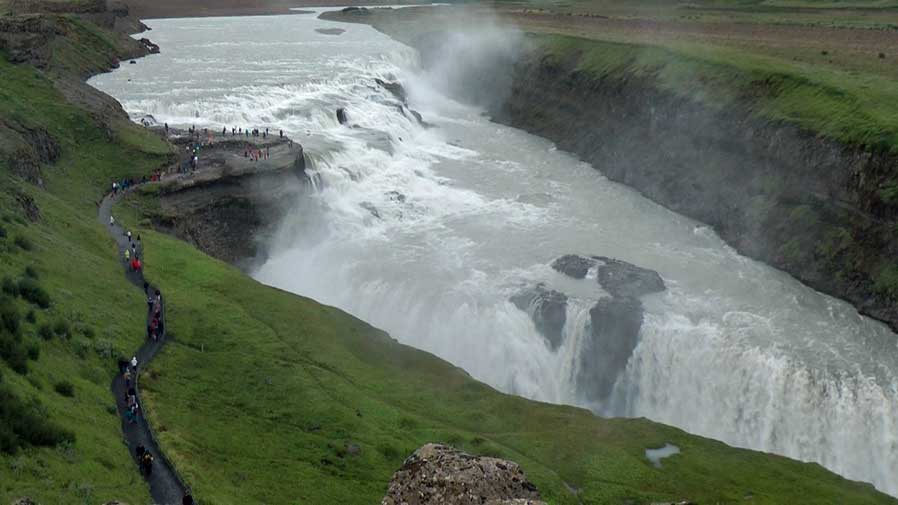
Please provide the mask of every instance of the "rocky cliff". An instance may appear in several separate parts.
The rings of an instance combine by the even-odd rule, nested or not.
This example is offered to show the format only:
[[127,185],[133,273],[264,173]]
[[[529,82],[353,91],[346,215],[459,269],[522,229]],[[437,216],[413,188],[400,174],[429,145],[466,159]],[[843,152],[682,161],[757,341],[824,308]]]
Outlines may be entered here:
[[898,155],[887,150],[842,144],[786,124],[768,122],[752,115],[748,107],[713,108],[658,87],[651,76],[626,75],[604,78],[578,70],[576,55],[564,60],[534,51],[515,64],[513,85],[506,99],[492,110],[495,120],[543,136],[594,165],[610,179],[632,186],[653,200],[680,213],[713,226],[720,236],[742,253],[781,268],[812,287],[852,302],[860,311],[898,328],[898,313],[895,258],[898,251],[898,201],[889,193],[898,173]]
[[[163,177],[162,181],[147,190],[159,195],[159,210],[151,220],[156,228],[174,235],[192,244],[209,255],[239,266],[264,257],[264,246],[291,203],[303,192],[309,180],[305,170],[306,160],[302,147],[286,138],[270,137],[266,139],[215,135],[213,143],[199,148],[196,170],[191,169],[187,160],[183,160],[182,168]],[[183,153],[185,145],[194,145],[193,136],[172,133],[169,138]],[[248,154],[249,148],[266,154],[256,162]]]

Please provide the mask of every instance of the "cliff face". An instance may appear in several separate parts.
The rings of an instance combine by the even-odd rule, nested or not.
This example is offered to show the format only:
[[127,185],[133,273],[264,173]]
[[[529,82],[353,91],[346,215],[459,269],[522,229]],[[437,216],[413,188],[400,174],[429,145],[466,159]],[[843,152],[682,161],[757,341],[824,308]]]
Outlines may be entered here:
[[[11,3],[11,15],[0,17],[0,52],[11,65],[31,66],[51,77],[54,88],[70,103],[83,106],[89,112],[94,127],[111,139],[113,135],[110,122],[127,119],[127,115],[117,101],[85,84],[84,80],[93,75],[118,67],[120,60],[146,55],[149,51],[146,43],[129,38],[126,34],[143,28],[139,22],[129,17],[127,7],[107,6],[103,0],[77,3],[19,0]],[[48,128],[39,124],[32,116],[3,114],[0,118],[0,157],[15,174],[34,184],[43,185],[42,165],[52,164],[60,158],[64,149]],[[91,23],[115,30],[104,35],[99,33]],[[3,76],[14,86],[16,77],[11,73]],[[27,91],[23,91],[21,98],[28,101]]]
[[[157,228],[185,240],[211,256],[239,266],[248,266],[248,262],[265,258],[264,245],[273,233],[291,203],[304,192],[308,179],[305,156],[301,146],[280,138],[244,140],[240,138],[215,136],[215,144],[203,148],[199,157],[198,171],[166,175],[157,187],[160,208],[153,221]],[[244,156],[248,144],[268,152],[266,159],[255,162]],[[170,138],[176,145],[186,145],[188,136]],[[189,163],[183,160],[182,166]]]
[[861,311],[898,328],[898,311],[889,277],[898,248],[898,207],[883,197],[898,168],[898,155],[840,144],[784,124],[775,124],[752,116],[746,108],[713,109],[657,88],[649,76],[601,79],[578,71],[574,65],[533,53],[516,65],[510,96],[492,111],[496,120],[547,138],[600,169],[609,179],[629,185],[664,206],[712,226],[722,238],[744,254],[783,269],[814,288],[852,302]]

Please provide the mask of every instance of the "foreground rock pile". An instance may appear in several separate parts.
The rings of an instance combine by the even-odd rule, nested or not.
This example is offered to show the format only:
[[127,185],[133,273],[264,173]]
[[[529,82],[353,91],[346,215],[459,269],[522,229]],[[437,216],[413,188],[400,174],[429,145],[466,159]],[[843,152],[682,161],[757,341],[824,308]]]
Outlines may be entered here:
[[464,453],[448,446],[436,444],[426,444],[406,459],[402,467],[396,472],[391,480],[387,493],[382,501],[382,505],[422,505],[437,504],[460,505],[544,505],[536,487],[527,480],[522,470],[516,463],[491,457],[479,457]]

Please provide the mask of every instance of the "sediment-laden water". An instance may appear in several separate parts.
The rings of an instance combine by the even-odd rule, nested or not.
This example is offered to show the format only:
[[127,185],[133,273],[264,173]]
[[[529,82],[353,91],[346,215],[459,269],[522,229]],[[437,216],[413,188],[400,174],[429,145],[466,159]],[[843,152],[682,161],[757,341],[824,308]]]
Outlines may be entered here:
[[[94,79],[91,83],[116,97],[135,118],[148,114],[174,125],[281,129],[304,144],[313,162],[317,187],[293,207],[264,264],[254,274],[259,280],[342,308],[386,330],[401,341],[439,355],[499,389],[539,400],[584,405],[603,415],[643,416],[733,444],[817,462],[850,478],[874,482],[881,489],[898,496],[898,352],[896,337],[884,326],[859,315],[851,306],[805,287],[784,274],[738,255],[706,227],[662,208],[629,189],[606,180],[599,171],[554,148],[548,141],[490,122],[479,110],[453,101],[435,90],[432,79],[418,71],[412,52],[366,26],[340,25],[346,32],[338,36],[316,32],[339,25],[300,16],[184,19],[148,22],[163,52]],[[607,401],[589,404],[575,386],[580,351],[590,332],[588,310],[602,294],[595,280],[574,281],[552,270],[548,263],[564,253],[602,254],[659,271],[669,290],[645,297],[646,315],[639,342]],[[540,281],[570,296],[562,346],[552,351],[527,315],[508,301],[511,295]],[[397,104],[395,97],[374,83],[374,78],[402,80],[410,93],[409,105],[435,126],[427,130]],[[352,128],[338,124],[334,110],[346,108]]]

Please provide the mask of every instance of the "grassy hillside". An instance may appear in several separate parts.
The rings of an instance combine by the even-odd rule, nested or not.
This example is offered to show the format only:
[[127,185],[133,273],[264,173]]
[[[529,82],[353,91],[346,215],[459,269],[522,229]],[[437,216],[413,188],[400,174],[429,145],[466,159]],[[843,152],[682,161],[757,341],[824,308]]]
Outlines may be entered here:
[[[145,373],[144,406],[168,454],[204,504],[255,503],[371,503],[380,500],[390,476],[409,452],[427,441],[444,441],[476,453],[507,457],[519,462],[550,503],[614,503],[688,499],[704,503],[743,502],[749,495],[754,503],[896,503],[868,485],[845,481],[816,465],[734,448],[644,420],[605,420],[580,409],[538,403],[498,393],[435,357],[396,343],[383,333],[335,309],[257,283],[233,268],[206,256],[189,245],[142,227],[141,209],[154,208],[152,191],[118,205],[116,215],[144,237],[147,276],[166,291],[171,342]],[[69,103],[59,89],[71,89],[72,81],[60,82],[78,69],[48,72],[9,63],[4,53],[0,59],[0,121],[25,131],[15,143],[46,143],[51,137],[59,152],[42,160],[33,176],[44,185],[26,182],[9,169],[18,151],[4,148],[0,162],[0,278],[9,278],[9,293],[4,296],[0,393],[4,448],[0,453],[0,504],[27,495],[41,503],[104,503],[115,498],[134,504],[149,502],[147,489],[125,451],[108,386],[117,356],[127,356],[142,340],[144,307],[140,293],[125,282],[104,224],[96,222],[96,203],[113,178],[148,173],[169,159],[169,146],[119,116],[98,114],[90,105]],[[67,40],[57,42],[83,59],[76,68],[99,66],[121,48],[114,42],[98,53]],[[643,450],[670,442],[684,450],[657,470],[644,457]],[[76,23],[74,27],[87,40],[102,32]],[[49,303],[36,293],[35,283],[47,293]]]
[[[97,503],[115,499],[145,504],[150,496],[126,453],[109,388],[117,357],[128,353],[140,344],[143,330],[141,293],[124,283],[112,242],[95,219],[95,204],[112,178],[147,172],[167,158],[168,147],[126,122],[116,122],[112,137],[106,135],[105,125],[83,108],[68,104],[49,78],[30,66],[12,65],[0,54],[0,121],[46,130],[59,144],[60,156],[56,162],[41,167],[45,190],[10,174],[8,157],[0,156],[0,227],[0,276],[4,284],[3,304],[20,315],[17,334],[5,330],[2,340],[12,347],[19,341],[28,352],[27,373],[16,372],[7,358],[0,365],[0,389],[4,394],[0,411],[12,407],[4,416],[1,432],[18,421],[45,421],[74,435],[48,447],[32,447],[27,433],[20,433],[17,450],[0,450],[0,504],[28,495],[44,503]],[[38,286],[50,296],[47,308],[15,295],[12,285],[21,286],[27,267],[36,272]]]
[[[205,503],[375,503],[381,496],[392,473],[412,450],[429,441],[443,441],[478,454],[496,455],[519,462],[550,503],[636,503],[688,499],[701,503],[734,503],[752,494],[754,503],[852,503],[895,502],[862,485],[839,479],[817,465],[796,463],[785,458],[734,448],[644,420],[601,419],[582,409],[538,403],[500,393],[471,379],[466,373],[433,356],[399,344],[380,331],[333,308],[258,284],[230,266],[209,258],[180,241],[137,226],[147,246],[147,276],[168,289],[169,323],[174,339],[152,365],[143,384],[163,446]],[[663,469],[656,469],[644,458],[644,450],[669,442],[680,446],[684,452],[666,461]],[[139,209],[153,208],[151,192],[117,206],[119,218],[139,223]],[[576,497],[565,485],[581,490]]]

